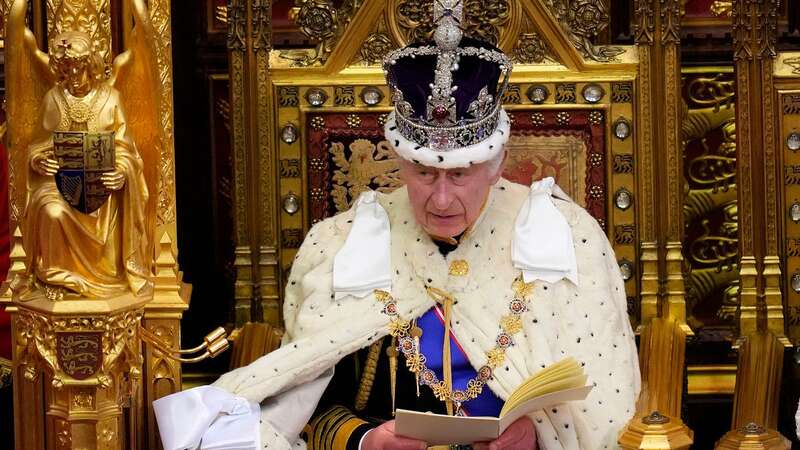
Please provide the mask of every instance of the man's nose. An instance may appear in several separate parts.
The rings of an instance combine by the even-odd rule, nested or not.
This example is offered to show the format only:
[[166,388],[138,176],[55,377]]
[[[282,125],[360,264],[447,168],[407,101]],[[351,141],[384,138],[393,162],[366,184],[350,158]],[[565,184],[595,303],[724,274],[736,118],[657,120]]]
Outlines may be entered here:
[[434,183],[434,191],[432,196],[433,206],[437,209],[442,211],[448,209],[452,203],[453,197],[452,186],[444,173],[440,173]]

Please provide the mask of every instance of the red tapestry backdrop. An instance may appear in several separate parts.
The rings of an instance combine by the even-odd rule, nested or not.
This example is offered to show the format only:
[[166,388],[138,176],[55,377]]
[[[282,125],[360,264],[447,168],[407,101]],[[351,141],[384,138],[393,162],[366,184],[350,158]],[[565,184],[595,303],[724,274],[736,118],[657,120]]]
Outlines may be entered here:
[[[604,114],[599,111],[560,111],[514,112],[510,114],[513,122],[511,139],[507,145],[509,155],[504,176],[510,180],[527,185],[534,179],[553,176],[566,193],[590,212],[605,229],[606,222],[606,171]],[[383,124],[386,114],[364,113],[322,113],[311,116],[309,123],[307,165],[310,203],[310,218],[313,223],[347,209],[361,192],[369,189],[388,192],[400,186],[394,152],[383,136]]]

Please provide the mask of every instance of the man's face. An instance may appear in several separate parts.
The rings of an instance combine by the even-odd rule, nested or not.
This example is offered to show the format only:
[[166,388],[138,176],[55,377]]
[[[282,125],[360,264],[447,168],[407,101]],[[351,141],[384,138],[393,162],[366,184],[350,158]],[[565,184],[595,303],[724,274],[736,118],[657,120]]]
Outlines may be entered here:
[[488,194],[489,188],[499,180],[502,169],[494,169],[491,162],[474,165],[467,168],[445,169],[436,169],[400,159],[400,176],[407,186],[409,198],[417,221],[428,234],[439,237],[455,237],[462,233],[477,220]]
[[93,86],[93,81],[89,72],[89,62],[88,57],[79,57],[75,58],[65,57],[63,62],[62,73],[64,77],[63,84],[70,94],[76,97],[82,97],[88,94],[91,90]]

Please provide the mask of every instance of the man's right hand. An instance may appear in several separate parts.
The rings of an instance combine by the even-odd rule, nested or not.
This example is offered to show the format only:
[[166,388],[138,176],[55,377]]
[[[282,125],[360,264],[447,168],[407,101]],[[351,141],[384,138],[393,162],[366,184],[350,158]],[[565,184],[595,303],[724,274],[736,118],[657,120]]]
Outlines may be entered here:
[[371,430],[365,435],[361,445],[361,450],[426,450],[428,446],[425,442],[395,435],[395,421],[393,420],[385,423],[376,428]]
[[59,168],[59,162],[52,157],[52,153],[48,152],[34,156],[32,161],[32,165],[35,171],[41,175],[48,176],[55,175]]

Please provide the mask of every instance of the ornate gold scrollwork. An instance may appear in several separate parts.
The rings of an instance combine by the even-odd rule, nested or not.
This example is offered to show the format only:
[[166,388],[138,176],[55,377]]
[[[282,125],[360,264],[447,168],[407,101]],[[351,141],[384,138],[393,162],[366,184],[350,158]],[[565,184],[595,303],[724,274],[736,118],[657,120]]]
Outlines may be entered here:
[[[732,2],[731,14],[733,23],[734,49],[734,60],[750,60],[757,56],[774,58],[776,54],[777,24],[776,17],[776,11],[778,7],[778,0],[769,0],[761,2]],[[754,17],[758,26],[753,26]]]
[[383,59],[395,46],[390,36],[383,32],[376,32],[369,35],[362,45],[359,52],[362,61],[371,65],[381,63]]
[[316,47],[310,54],[307,50],[285,51],[280,53],[280,57],[290,60],[295,67],[303,67],[321,64],[325,62],[350,21],[363,3],[363,0],[345,0],[340,7],[336,8],[332,0],[301,0],[299,11],[296,16],[295,21],[302,33],[318,43]]
[[53,39],[59,34],[66,31],[82,31],[91,37],[93,51],[100,54],[108,67],[111,63],[110,42],[111,33],[110,4],[109,0],[47,0],[47,24],[50,48],[54,45]]
[[[724,73],[711,76],[688,75],[684,91],[689,109],[682,124],[681,133],[686,148],[685,175],[689,186],[684,205],[684,220],[687,225],[686,256],[690,269],[685,277],[689,312],[701,304],[715,304],[715,319],[729,327],[733,326],[737,306],[739,241],[738,208],[736,201],[736,130],[734,104],[735,99],[734,82],[729,74]],[[701,329],[706,320],[692,313],[687,320],[697,329]]]
[[228,49],[234,51],[240,51],[245,48],[246,30],[246,16],[244,0],[229,0],[226,10],[226,16],[228,25],[227,44]]
[[54,387],[61,388],[67,378],[95,380],[101,386],[108,386],[112,383],[111,374],[115,372],[114,367],[119,361],[123,361],[132,377],[137,380],[141,373],[141,358],[137,343],[138,328],[142,315],[140,310],[125,312],[107,317],[54,318],[27,310],[20,310],[15,317],[16,325],[16,352],[19,366],[23,369],[25,378],[31,382],[38,377],[38,361],[42,361],[53,375],[52,382]]
[[800,74],[800,57],[795,57],[793,58],[788,58],[783,61],[788,66],[792,67],[792,73],[795,74]]
[[689,180],[699,186],[708,186],[715,190],[722,189],[727,191],[735,182],[736,173],[735,140],[735,122],[732,120],[721,126],[725,140],[713,151],[709,148],[707,138],[701,138],[701,144],[705,150],[703,154],[687,162]]
[[725,219],[717,229],[712,230],[709,219],[702,219],[701,224],[704,233],[690,244],[690,256],[692,263],[715,266],[717,273],[726,270],[731,270],[736,267],[736,263],[738,256],[738,230],[737,219],[738,211],[737,206],[735,202],[724,206]]
[[729,17],[732,15],[733,4],[733,0],[714,0],[709,10],[716,16],[720,17],[724,16]]
[[553,14],[561,24],[563,29],[568,33],[573,44],[581,53],[584,57],[600,62],[612,62],[616,57],[624,52],[624,48],[613,46],[595,46],[592,40],[609,25],[608,6],[604,0],[546,0],[545,2]]
[[12,381],[12,362],[9,360],[0,357],[0,389],[11,385]]
[[532,32],[520,34],[517,45],[514,47],[512,56],[514,62],[525,64],[543,63],[551,58],[549,49],[540,36],[536,32]]
[[175,211],[174,150],[174,126],[172,104],[173,93],[171,39],[170,0],[149,0],[149,12],[154,34],[155,65],[158,77],[157,86],[160,92],[157,105],[158,113],[158,124],[162,133],[158,147],[160,151],[160,157],[158,169],[158,195],[156,212],[157,225],[173,224],[176,220]]
[[713,107],[714,112],[718,112],[722,107],[730,108],[734,105],[735,85],[735,81],[725,74],[718,74],[712,77],[700,77],[692,79],[686,88],[689,101],[698,106],[703,107]]
[[[510,49],[517,39],[522,16],[522,12],[519,6],[519,2],[506,0],[465,0],[465,34],[491,43],[503,49]],[[434,27],[432,20],[432,3],[428,0],[389,0],[387,6],[389,28],[395,40],[403,45],[413,42],[430,40]]]

